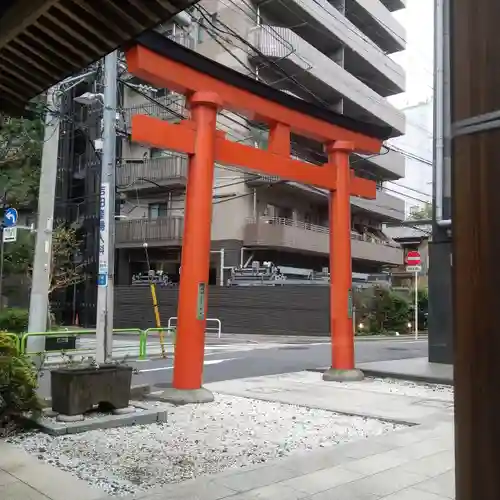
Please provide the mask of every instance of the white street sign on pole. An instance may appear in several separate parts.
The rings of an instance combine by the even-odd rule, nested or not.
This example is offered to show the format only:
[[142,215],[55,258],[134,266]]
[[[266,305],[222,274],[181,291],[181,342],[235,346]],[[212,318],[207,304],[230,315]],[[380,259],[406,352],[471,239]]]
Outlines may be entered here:
[[420,265],[407,265],[406,268],[406,272],[411,273],[417,273],[421,272],[422,268],[422,266]]
[[17,229],[19,229],[15,226],[11,226],[13,227],[7,227],[3,229],[3,243],[6,243],[13,242],[17,241]]
[[419,271],[415,271],[415,321],[414,319],[415,325],[415,340],[418,340],[418,289],[418,277]]
[[108,182],[102,182],[100,196],[100,215],[99,219],[100,227],[99,257],[98,286],[108,287],[109,257],[109,202],[110,186]]

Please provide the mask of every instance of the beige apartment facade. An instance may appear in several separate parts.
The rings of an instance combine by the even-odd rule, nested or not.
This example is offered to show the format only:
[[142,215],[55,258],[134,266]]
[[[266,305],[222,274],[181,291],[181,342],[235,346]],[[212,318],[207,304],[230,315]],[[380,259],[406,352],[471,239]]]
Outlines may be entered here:
[[[404,71],[389,57],[388,53],[405,49],[404,31],[390,12],[405,6],[401,0],[350,0],[331,2],[324,0],[289,0],[287,9],[280,9],[277,0],[252,4],[236,0],[200,2],[203,15],[194,9],[191,21],[160,27],[164,35],[210,58],[306,99],[317,99],[334,109],[364,120],[392,126],[395,136],[405,133],[404,114],[390,105],[386,98],[405,89]],[[273,262],[278,265],[320,270],[328,265],[329,241],[328,228],[328,194],[322,190],[275,178],[257,175],[229,166],[215,165],[211,283],[223,283],[230,268],[255,260]],[[187,176],[187,158],[179,154],[147,148],[124,139],[117,180],[122,205],[116,231],[118,282],[125,283],[148,267],[169,273],[175,282],[179,270],[183,231],[184,199]],[[359,175],[376,180],[379,187],[376,200],[352,199],[352,238],[353,272],[374,273],[403,263],[402,247],[383,232],[384,222],[398,222],[404,218],[404,201],[390,194],[383,183],[404,177],[405,157],[388,148],[383,154],[372,158],[353,155],[352,165]],[[129,128],[131,116],[138,113],[153,115],[174,122],[189,115],[182,98],[163,89],[154,90],[131,76],[128,81],[139,91],[126,87],[123,93],[124,125]],[[267,131],[237,115],[226,113],[219,116],[218,129],[225,131],[228,138],[258,147],[265,147]],[[293,143],[293,155],[311,163],[324,162],[322,151],[315,145],[302,140]],[[249,44],[229,36],[219,37],[227,25]]]

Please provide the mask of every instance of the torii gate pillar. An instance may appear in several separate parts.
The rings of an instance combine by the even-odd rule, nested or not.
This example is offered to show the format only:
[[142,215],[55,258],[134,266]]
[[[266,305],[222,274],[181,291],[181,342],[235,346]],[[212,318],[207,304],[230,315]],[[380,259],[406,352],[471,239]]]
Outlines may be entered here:
[[337,173],[337,185],[335,191],[330,191],[329,205],[330,281],[330,327],[332,354],[332,365],[323,375],[323,381],[358,381],[364,378],[363,373],[355,368],[353,326],[352,268],[351,259],[351,214],[350,207],[351,185],[351,174],[349,160],[349,156],[354,150],[354,143],[347,141],[336,141],[326,145],[326,151],[328,155],[328,164],[335,168]]

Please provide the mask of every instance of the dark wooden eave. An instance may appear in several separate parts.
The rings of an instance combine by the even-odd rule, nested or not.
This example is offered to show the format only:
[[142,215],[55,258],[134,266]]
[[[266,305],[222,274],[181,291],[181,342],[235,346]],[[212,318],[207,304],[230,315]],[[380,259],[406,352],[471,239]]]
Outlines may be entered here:
[[28,101],[59,81],[81,70],[129,40],[169,19],[181,11],[197,3],[198,0],[0,0],[0,111],[12,114],[21,114]]

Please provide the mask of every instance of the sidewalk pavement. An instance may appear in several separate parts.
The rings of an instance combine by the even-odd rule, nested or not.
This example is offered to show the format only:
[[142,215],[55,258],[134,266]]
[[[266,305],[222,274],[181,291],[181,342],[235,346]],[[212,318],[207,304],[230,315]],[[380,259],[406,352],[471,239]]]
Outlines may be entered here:
[[396,360],[372,362],[359,364],[359,368],[368,376],[383,377],[389,377],[406,380],[410,380],[449,385],[453,385],[453,365],[430,363],[427,357],[422,358],[402,359]]
[[68,473],[40,461],[35,457],[12,445],[0,440],[0,499],[5,500],[68,500],[94,500],[107,498],[101,491],[92,488],[85,482],[76,478]]
[[[220,473],[152,490],[126,498],[135,500],[301,500],[454,500],[453,404],[451,390],[431,390],[417,386],[400,387],[371,380],[341,384],[323,382],[318,374],[307,372],[298,373],[219,382],[205,385],[208,389],[219,393],[317,408],[413,424],[408,427],[382,435],[306,452],[295,453],[284,458],[240,469],[230,469]],[[0,441],[0,486],[0,498],[12,500],[66,499],[69,491],[73,500],[96,500],[96,490],[90,490],[87,485],[50,466],[40,464],[36,459]],[[99,499],[112,498],[101,494]]]
[[[393,360],[369,362],[361,363],[357,364],[357,368],[361,369],[366,376],[371,377],[391,378],[395,379],[429,383],[434,384],[453,385],[453,365],[430,363],[427,357],[419,358],[406,358]],[[329,368],[325,367],[309,369],[310,372],[324,373]]]

